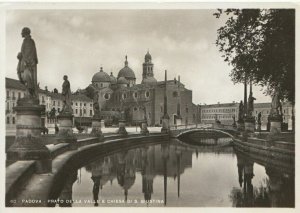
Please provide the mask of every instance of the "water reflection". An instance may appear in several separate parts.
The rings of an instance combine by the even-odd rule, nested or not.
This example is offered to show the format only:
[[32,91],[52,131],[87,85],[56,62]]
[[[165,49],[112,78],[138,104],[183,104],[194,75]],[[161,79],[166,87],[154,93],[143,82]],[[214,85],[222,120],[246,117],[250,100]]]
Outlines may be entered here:
[[241,189],[235,188],[232,189],[230,197],[235,207],[294,207],[294,179],[292,175],[278,171],[278,169],[269,166],[265,167],[266,175],[267,173],[268,178],[262,179],[260,185],[254,188],[252,182],[254,176],[253,169],[254,161],[250,158],[243,156],[243,154],[236,151],[239,182]]
[[67,181],[60,197],[62,199],[73,199],[78,201],[89,200],[93,202],[74,202],[72,206],[198,206],[205,206],[268,207],[294,206],[294,183],[293,176],[281,172],[270,167],[264,167],[258,164],[252,159],[237,151],[233,150],[232,146],[209,146],[185,144],[180,141],[174,141],[158,145],[141,146],[135,149],[127,150],[108,156],[100,156],[93,162],[81,169],[82,173],[81,181],[75,184],[77,173]]

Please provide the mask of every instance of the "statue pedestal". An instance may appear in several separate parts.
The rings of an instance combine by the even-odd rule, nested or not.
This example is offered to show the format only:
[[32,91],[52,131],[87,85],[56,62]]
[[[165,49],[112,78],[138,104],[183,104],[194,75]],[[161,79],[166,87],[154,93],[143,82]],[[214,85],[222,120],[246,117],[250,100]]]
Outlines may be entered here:
[[168,134],[170,131],[169,120],[169,116],[164,116],[162,119],[162,127],[161,132],[164,133]]
[[252,117],[246,117],[244,123],[245,127],[245,131],[248,133],[254,133],[255,129],[255,118],[251,116]]
[[73,135],[72,125],[73,115],[70,113],[64,113],[64,112],[57,116],[59,125],[60,125],[59,130],[57,137],[57,142],[60,143],[69,143],[71,149],[77,149],[77,140],[74,134]]
[[176,127],[181,126],[182,125],[182,121],[181,116],[179,119],[177,116],[176,121]]
[[237,130],[240,131],[244,131],[245,127],[245,124],[243,120],[238,120],[237,123]]
[[18,106],[13,109],[16,111],[16,137],[14,142],[12,146],[8,149],[7,154],[7,161],[32,160],[36,160],[36,173],[50,173],[52,170],[52,161],[49,149],[44,145],[42,144],[41,135],[41,114],[43,107],[39,105],[39,100],[27,99],[22,99],[18,101]]
[[270,134],[272,135],[276,135],[281,133],[281,126],[282,120],[280,116],[276,116],[278,117],[270,117]]
[[141,129],[140,133],[143,135],[148,135],[149,134],[149,130],[147,128],[147,120],[143,120],[141,124]]
[[258,123],[257,126],[257,131],[261,132],[261,123]]
[[101,118],[93,117],[92,120],[92,129],[91,134],[102,139],[103,139],[103,135],[101,129],[102,125],[100,124],[102,123]]
[[119,128],[117,132],[117,133],[122,135],[127,136],[128,134],[125,127],[125,123],[126,121],[122,119],[120,120],[119,121]]

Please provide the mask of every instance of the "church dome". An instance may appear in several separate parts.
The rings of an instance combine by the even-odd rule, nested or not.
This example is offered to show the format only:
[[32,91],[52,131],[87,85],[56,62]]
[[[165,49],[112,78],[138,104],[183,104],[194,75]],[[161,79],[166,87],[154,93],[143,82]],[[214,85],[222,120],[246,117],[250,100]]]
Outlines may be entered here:
[[103,70],[101,66],[99,73],[98,71],[96,74],[95,73],[92,79],[92,82],[111,82],[110,76],[105,72]]
[[114,77],[112,72],[111,71],[110,80],[112,85],[115,84],[117,84],[117,79]]
[[119,77],[117,81],[118,84],[128,84],[128,81],[124,78],[126,77]]
[[157,80],[153,77],[147,77],[142,80],[142,84],[146,84],[153,85],[157,83]]
[[125,67],[120,70],[118,74],[118,78],[123,77],[127,79],[128,80],[132,80],[136,79],[134,71],[128,66],[127,56],[124,58],[126,58],[125,63]]
[[151,61],[152,60],[152,56],[150,54],[148,50],[147,53],[145,56],[145,61],[148,62],[146,61]]

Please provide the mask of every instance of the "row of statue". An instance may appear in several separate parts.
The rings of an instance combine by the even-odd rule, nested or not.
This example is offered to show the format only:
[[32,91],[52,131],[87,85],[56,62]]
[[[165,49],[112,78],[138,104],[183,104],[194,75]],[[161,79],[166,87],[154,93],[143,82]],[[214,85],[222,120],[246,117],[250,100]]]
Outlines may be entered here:
[[[36,48],[34,40],[31,37],[31,30],[27,27],[23,27],[21,34],[24,39],[21,48],[21,52],[19,52],[17,56],[18,60],[17,72],[20,82],[25,85],[26,89],[26,93],[25,97],[28,98],[37,99],[38,97],[37,69],[38,60]],[[62,86],[63,106],[62,113],[72,113],[71,100],[71,96],[70,81],[69,83],[68,78],[65,74],[63,78],[64,81]],[[254,109],[254,101],[257,98],[253,97],[252,88],[251,90],[248,99],[247,111],[245,112],[242,100],[239,105],[239,113],[238,120],[240,121],[247,117],[252,117]],[[272,97],[271,109],[270,116],[277,117],[282,115],[282,107],[280,101],[280,97],[279,90],[276,88]],[[99,94],[93,86],[89,86],[86,90],[86,95],[93,100],[93,107],[95,115],[100,115]],[[124,102],[121,102],[121,111],[122,117],[124,120]],[[146,109],[143,105],[144,117],[146,116]]]

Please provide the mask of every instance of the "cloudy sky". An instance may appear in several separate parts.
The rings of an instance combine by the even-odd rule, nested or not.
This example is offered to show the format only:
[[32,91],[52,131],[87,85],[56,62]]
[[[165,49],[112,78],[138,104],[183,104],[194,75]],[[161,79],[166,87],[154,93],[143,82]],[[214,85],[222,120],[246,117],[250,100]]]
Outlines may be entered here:
[[[135,71],[138,84],[142,79],[142,64],[144,60],[144,56],[149,48],[154,66],[154,74],[157,80],[164,80],[164,69],[168,70],[168,78],[172,79],[179,75],[187,88],[193,90],[193,102],[196,104],[239,101],[243,99],[243,84],[234,85],[229,78],[230,68],[223,60],[214,43],[217,35],[216,31],[225,21],[213,17],[214,10],[8,10],[6,14],[6,77],[17,79],[16,69],[17,61],[16,57],[22,44],[21,29],[26,26],[32,30],[32,36],[36,43],[39,61],[38,68],[38,80],[42,88],[47,85],[50,90],[56,88],[61,89],[63,75],[68,75],[71,83],[72,91],[89,86],[93,75],[102,67],[108,73],[113,72],[115,77],[124,65],[124,57],[128,55],[129,66]],[[262,93],[261,87],[254,87],[254,95],[259,103],[271,100]]]

